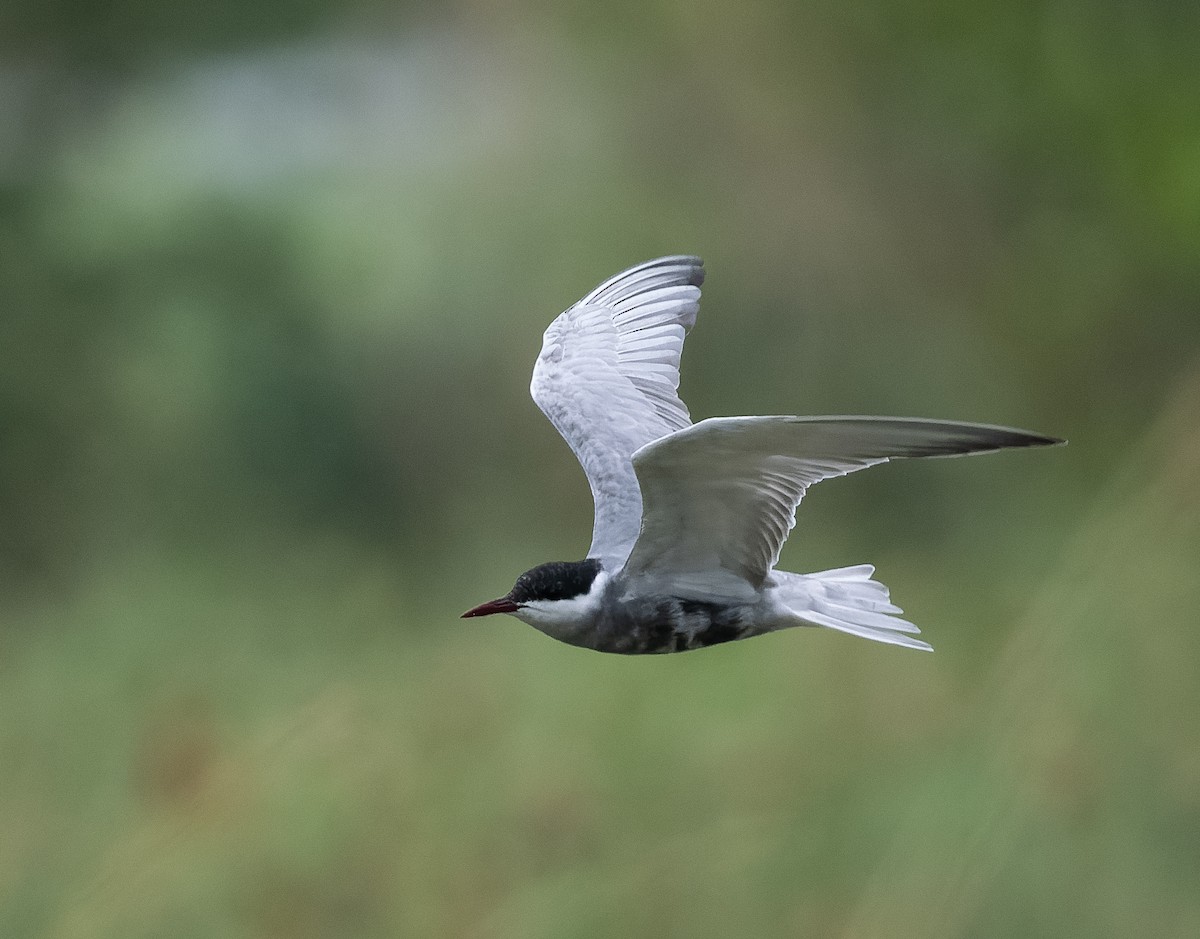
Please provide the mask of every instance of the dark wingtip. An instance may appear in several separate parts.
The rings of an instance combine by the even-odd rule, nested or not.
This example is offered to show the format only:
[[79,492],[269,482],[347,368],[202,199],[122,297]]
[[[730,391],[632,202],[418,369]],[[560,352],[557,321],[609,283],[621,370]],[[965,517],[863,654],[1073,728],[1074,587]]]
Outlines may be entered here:
[[648,262],[649,266],[686,265],[688,269],[687,284],[698,287],[703,285],[706,275],[703,259],[699,256],[682,254],[665,256],[652,262]]
[[[963,453],[976,452],[972,445],[977,445],[980,452],[992,449],[998,450],[1003,449],[1063,446],[1068,442],[1064,439],[1009,426],[965,423],[958,426],[965,431],[957,443],[968,445],[971,449],[957,450]],[[953,429],[955,425],[951,422],[947,426]]]
[[1022,439],[1009,446],[1042,447],[1049,447],[1064,446],[1068,443],[1067,439],[1032,433],[1027,432],[1023,432]]
[[946,455],[956,455],[977,452],[997,451],[1008,449],[1020,449],[1064,446],[1068,442],[1064,439],[1013,428],[996,427],[990,439],[980,442],[980,446],[962,450]]

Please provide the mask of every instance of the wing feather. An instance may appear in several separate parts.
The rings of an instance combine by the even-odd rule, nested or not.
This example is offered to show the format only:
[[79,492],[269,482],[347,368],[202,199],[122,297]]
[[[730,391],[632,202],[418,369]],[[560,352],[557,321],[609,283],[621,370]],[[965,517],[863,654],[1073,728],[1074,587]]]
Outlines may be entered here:
[[701,259],[689,256],[671,256],[650,261],[611,277],[562,314],[547,328],[530,387],[534,400],[567,442],[585,470],[595,503],[593,540],[587,556],[598,558],[613,570],[623,563],[639,533],[642,511],[641,494],[631,461],[633,453],[650,442],[692,425],[687,409],[678,396],[680,358],[686,334],[696,320],[704,274]]
[[727,592],[760,588],[777,561],[782,546],[795,522],[795,512],[809,485],[897,458],[954,456],[1013,447],[1051,445],[1062,441],[1020,430],[998,426],[908,418],[775,416],[708,419],[647,445],[634,454],[633,463],[645,503],[642,529],[625,567],[629,578],[654,577],[660,585],[674,584],[693,589],[697,583]]

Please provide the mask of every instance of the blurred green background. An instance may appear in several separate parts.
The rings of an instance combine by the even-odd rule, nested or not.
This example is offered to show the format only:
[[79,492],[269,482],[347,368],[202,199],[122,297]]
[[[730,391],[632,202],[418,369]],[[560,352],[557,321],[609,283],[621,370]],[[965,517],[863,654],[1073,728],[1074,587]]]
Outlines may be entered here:
[[[0,936],[18,937],[1200,936],[1200,5],[1169,2],[636,3],[219,1],[205,4],[14,0],[0,7]],[[783,566],[802,571],[869,561],[939,652],[926,656],[823,632],[797,631],[688,655],[626,660],[560,646],[510,618],[461,622],[462,609],[505,591],[522,569],[587,549],[591,508],[581,471],[526,395],[531,365],[551,317],[611,273],[650,256],[701,253],[710,273],[681,388],[695,415],[792,412],[910,414],[1011,424],[1071,438],[1068,449],[890,466],[817,488],[806,503]]]

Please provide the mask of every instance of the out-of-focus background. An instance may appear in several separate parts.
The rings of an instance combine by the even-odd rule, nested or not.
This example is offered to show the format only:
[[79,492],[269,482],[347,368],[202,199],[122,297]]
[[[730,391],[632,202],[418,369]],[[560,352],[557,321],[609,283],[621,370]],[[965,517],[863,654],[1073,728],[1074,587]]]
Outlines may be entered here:
[[[0,934],[10,937],[1200,936],[1200,6],[1175,3],[590,3],[73,2],[23,2],[0,8]],[[459,621],[462,609],[505,591],[522,569],[587,550],[591,508],[583,475],[525,390],[544,326],[596,282],[640,259],[681,251],[705,256],[710,281],[685,357],[682,392],[696,415],[791,412],[909,414],[1012,424],[1071,438],[1068,449],[887,466],[812,491],[783,563],[801,571],[869,561],[939,651],[928,656],[811,630],[680,656],[623,660],[560,646],[510,618]]]

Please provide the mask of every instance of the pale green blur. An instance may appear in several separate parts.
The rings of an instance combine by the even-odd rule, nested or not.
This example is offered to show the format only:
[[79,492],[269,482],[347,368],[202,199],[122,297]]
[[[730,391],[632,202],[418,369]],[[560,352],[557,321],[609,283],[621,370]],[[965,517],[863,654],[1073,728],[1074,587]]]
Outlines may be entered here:
[[[1200,5],[1171,3],[597,3],[320,4],[298,0],[179,4],[17,1],[0,9],[0,937],[146,937],[1193,937],[1200,929]],[[510,618],[457,619],[538,562],[583,555],[592,512],[582,472],[526,393],[542,330],[560,310],[616,270],[658,254],[700,253],[710,274],[684,363],[682,392],[694,413],[908,414],[1009,424],[1070,438],[1069,448],[887,466],[812,491],[783,562],[801,571],[869,561],[938,652],[924,655],[823,632],[797,631],[686,655],[625,660],[558,645]]]

